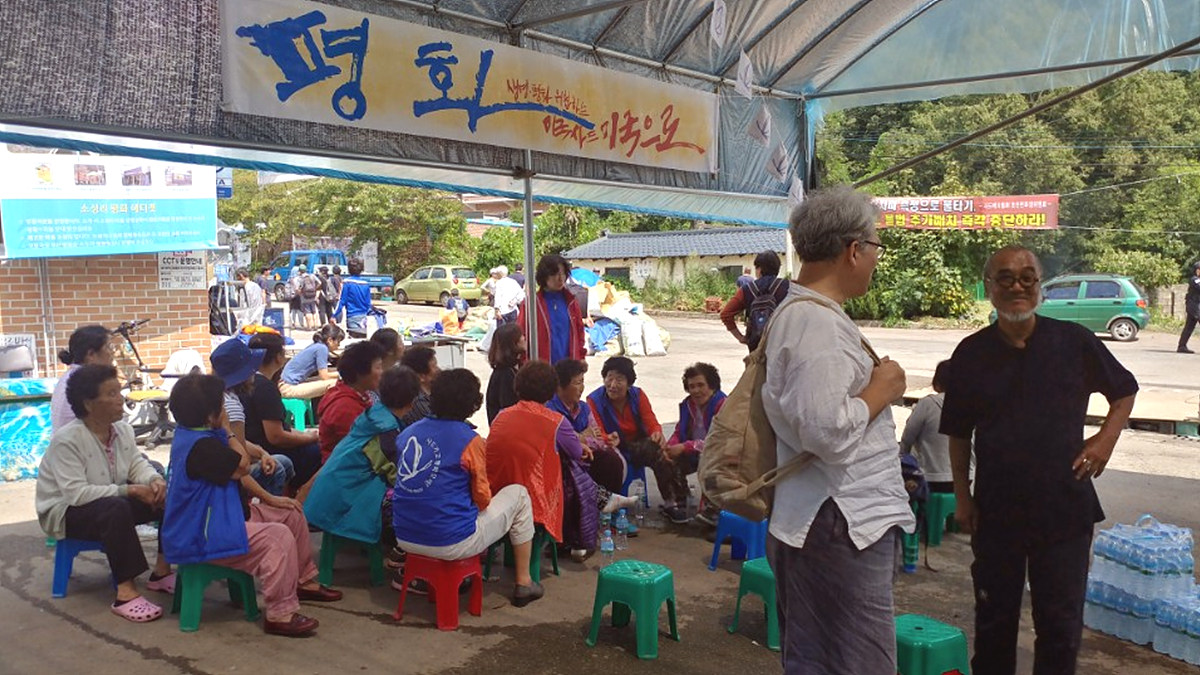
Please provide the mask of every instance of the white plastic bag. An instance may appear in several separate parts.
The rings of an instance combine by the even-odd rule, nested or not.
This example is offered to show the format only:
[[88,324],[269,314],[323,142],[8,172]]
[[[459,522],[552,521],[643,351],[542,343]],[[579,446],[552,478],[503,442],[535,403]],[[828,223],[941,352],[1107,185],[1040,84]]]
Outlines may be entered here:
[[667,350],[661,339],[660,330],[658,326],[654,320],[643,315],[643,343],[646,356],[666,356]]

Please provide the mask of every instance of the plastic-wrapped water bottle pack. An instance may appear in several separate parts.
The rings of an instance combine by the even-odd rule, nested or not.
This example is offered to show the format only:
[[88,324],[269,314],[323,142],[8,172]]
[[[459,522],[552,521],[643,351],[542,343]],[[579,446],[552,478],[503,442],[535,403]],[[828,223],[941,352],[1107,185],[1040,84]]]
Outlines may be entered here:
[[1161,523],[1149,515],[1144,515],[1133,525],[1119,524],[1110,529],[1099,532],[1094,541],[1092,562],[1086,593],[1084,620],[1088,627],[1143,645],[1153,643],[1155,650],[1200,666],[1200,600],[1194,580],[1193,536],[1190,529]]

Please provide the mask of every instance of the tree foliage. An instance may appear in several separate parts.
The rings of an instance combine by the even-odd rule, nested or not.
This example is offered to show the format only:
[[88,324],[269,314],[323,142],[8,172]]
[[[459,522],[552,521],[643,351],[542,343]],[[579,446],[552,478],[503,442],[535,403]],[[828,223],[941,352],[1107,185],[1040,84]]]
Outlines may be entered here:
[[234,199],[221,201],[218,208],[221,219],[229,223],[242,223],[247,226],[251,244],[266,244],[264,255],[271,256],[290,247],[292,235],[347,237],[357,246],[369,241],[378,243],[380,269],[400,277],[428,261],[455,264],[472,264],[475,258],[475,243],[467,233],[459,199],[451,194],[403,187],[328,179],[303,180],[259,187],[253,171],[234,172]]
[[[876,289],[852,307],[861,315],[900,317],[915,312],[953,312],[960,304],[944,286],[956,275],[963,286],[975,284],[986,256],[999,245],[1019,240],[1039,253],[1049,275],[1073,270],[1126,273],[1148,288],[1179,282],[1191,261],[1200,256],[1200,74],[1147,72],[1111,83],[866,187],[876,195],[912,196],[1060,194],[1059,231],[998,232],[884,232],[888,250],[876,274]],[[819,180],[823,184],[854,181],[1009,116],[1061,92],[974,96],[854,109],[829,115],[817,137]],[[936,292],[927,287],[942,278]],[[883,289],[897,283],[903,288]]]

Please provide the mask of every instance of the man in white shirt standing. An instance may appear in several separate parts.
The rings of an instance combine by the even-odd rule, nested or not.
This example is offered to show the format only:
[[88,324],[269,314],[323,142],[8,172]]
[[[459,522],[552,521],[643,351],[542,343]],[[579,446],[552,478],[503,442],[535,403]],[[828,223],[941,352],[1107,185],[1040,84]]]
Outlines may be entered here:
[[497,325],[515,322],[518,316],[518,308],[525,299],[525,291],[518,282],[508,275],[508,270],[504,265],[497,268],[501,276],[496,280],[494,295],[494,305],[497,315]]
[[840,305],[866,293],[883,248],[875,229],[879,214],[868,195],[841,186],[812,193],[790,216],[790,233],[803,267],[771,321],[763,397],[766,414],[777,437],[777,458],[780,466],[802,453],[815,455],[815,463],[787,476],[776,485],[768,539],[768,557],[776,576],[784,673],[896,673],[892,585],[898,527],[911,532],[915,525],[902,479],[890,403],[905,393],[905,371],[888,357],[877,361],[868,343]]

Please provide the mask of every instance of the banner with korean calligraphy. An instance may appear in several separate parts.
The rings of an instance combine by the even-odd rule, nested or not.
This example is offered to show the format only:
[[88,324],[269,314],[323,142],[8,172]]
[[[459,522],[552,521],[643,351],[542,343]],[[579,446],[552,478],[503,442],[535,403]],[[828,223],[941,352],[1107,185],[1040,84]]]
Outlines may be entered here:
[[716,172],[718,99],[714,94],[416,24],[302,0],[222,0],[222,59],[225,111],[379,130],[695,172]]
[[44,152],[7,152],[0,154],[0,219],[3,233],[5,258],[29,258],[83,256],[216,248],[217,244],[216,198],[214,192],[215,168],[134,158],[90,155],[51,154]]
[[968,197],[881,197],[874,200],[882,212],[878,227],[899,227],[913,229],[1058,229],[1059,194],[1043,194],[1039,195]]

